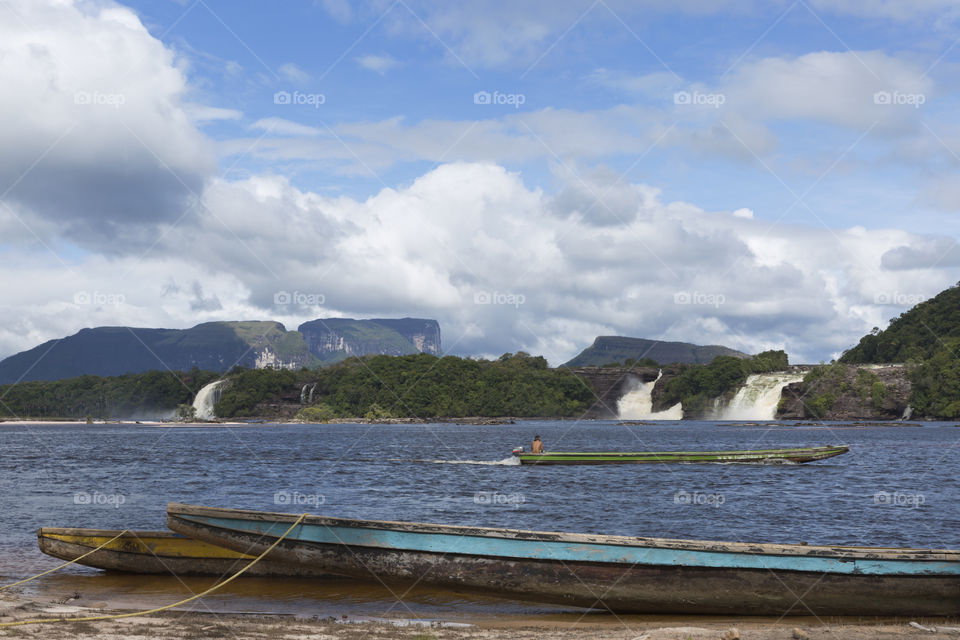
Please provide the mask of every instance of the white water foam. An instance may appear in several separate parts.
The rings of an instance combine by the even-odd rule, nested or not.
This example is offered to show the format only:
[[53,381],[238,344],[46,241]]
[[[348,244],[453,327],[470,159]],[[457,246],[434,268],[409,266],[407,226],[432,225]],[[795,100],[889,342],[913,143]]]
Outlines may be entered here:
[[413,462],[422,463],[445,464],[458,464],[475,465],[498,466],[513,466],[520,465],[520,459],[515,456],[511,456],[502,460],[496,461],[466,460],[451,460],[429,459],[389,459],[389,461],[398,462]]
[[201,388],[193,402],[193,408],[196,410],[195,415],[196,419],[203,420],[213,420],[217,417],[214,412],[214,407],[220,396],[220,387],[225,381],[219,380],[208,384]]
[[657,412],[653,411],[652,393],[657,382],[662,376],[662,369],[655,380],[651,382],[635,382],[632,389],[621,398],[617,403],[619,419],[634,420],[638,419],[657,420],[681,420],[683,417],[682,404],[678,403],[666,410]]
[[717,420],[774,420],[783,388],[790,384],[802,381],[805,375],[785,372],[774,372],[772,373],[754,374],[749,376],[744,384],[726,407],[720,410]]

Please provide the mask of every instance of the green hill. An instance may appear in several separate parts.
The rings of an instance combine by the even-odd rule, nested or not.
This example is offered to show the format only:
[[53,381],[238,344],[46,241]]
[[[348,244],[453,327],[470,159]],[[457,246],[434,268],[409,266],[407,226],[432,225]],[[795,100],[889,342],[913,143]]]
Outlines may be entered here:
[[848,364],[871,363],[889,363],[927,360],[951,341],[960,339],[960,286],[954,286],[919,304],[891,321],[887,329],[881,331],[877,328],[862,338],[856,346],[845,352],[839,360]]
[[660,364],[682,363],[687,364],[708,364],[717,356],[730,356],[738,358],[749,358],[749,354],[718,345],[702,346],[681,342],[668,342],[617,336],[601,336],[596,338],[593,344],[564,365],[568,367],[599,366],[615,362],[623,362],[628,359],[635,360],[649,358]]
[[909,364],[907,369],[911,387],[909,402],[916,416],[949,419],[960,418],[960,283],[919,304],[892,320],[884,331],[876,328],[862,338],[857,345],[844,353],[838,362],[849,364],[875,364],[904,362]]

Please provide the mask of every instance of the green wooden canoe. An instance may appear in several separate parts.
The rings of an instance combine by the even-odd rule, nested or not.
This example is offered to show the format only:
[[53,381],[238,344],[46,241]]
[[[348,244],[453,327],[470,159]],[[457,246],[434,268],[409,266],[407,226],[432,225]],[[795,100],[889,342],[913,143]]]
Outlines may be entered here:
[[580,464],[629,464],[662,463],[802,463],[825,459],[849,452],[848,446],[826,446],[824,447],[790,448],[763,450],[721,451],[624,452],[549,452],[542,454],[533,454],[515,450],[514,455],[519,458],[521,464],[530,464],[534,465],[551,464],[571,465]]

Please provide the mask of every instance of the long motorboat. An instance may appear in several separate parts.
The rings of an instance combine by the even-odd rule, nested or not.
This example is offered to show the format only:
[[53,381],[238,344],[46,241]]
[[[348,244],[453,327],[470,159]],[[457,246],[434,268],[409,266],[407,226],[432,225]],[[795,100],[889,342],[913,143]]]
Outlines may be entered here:
[[[771,615],[960,615],[960,550],[942,550],[735,543],[547,532],[415,523],[342,519],[309,515],[270,552],[274,559],[344,576],[407,584],[420,583],[456,590],[476,591],[499,597],[637,613]],[[167,508],[168,526],[183,535],[235,550],[261,554],[297,521],[298,515],[170,503]]]
[[657,463],[803,463],[829,458],[849,452],[849,446],[825,446],[821,447],[789,448],[762,450],[697,451],[640,452],[550,452],[538,454],[524,452],[522,449],[514,449],[513,454],[524,465],[648,464]]
[[[129,531],[120,536],[121,530],[43,527],[37,530],[39,548],[45,554],[65,560],[72,561],[106,543],[104,547],[80,560],[76,563],[104,570],[144,574],[172,574],[182,576],[222,576],[234,573],[244,567],[254,556],[199,541],[168,531]],[[284,564],[272,559],[266,559],[248,569],[244,575],[250,576],[313,577],[330,575],[303,564]]]

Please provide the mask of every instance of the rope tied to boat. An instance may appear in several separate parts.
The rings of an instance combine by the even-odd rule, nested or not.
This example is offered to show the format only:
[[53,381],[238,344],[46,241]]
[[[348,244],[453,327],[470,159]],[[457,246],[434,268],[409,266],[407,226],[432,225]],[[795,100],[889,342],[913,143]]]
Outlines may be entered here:
[[131,530],[125,529],[116,536],[90,551],[81,555],[74,559],[58,566],[28,578],[6,585],[0,587],[0,591],[18,585],[31,581],[42,576],[50,574],[77,562],[90,555],[102,549],[118,539]]
[[[134,617],[156,613],[177,607],[203,597],[221,588],[243,574],[266,556],[298,526],[308,517],[309,513],[303,513],[295,520],[292,525],[266,549],[249,563],[227,579],[214,585],[200,593],[174,603],[152,609],[118,614],[81,617],[66,617],[39,619],[34,619],[5,623],[0,623],[0,628],[22,626],[36,624],[60,622],[86,622]],[[101,546],[109,544],[112,540]]]

